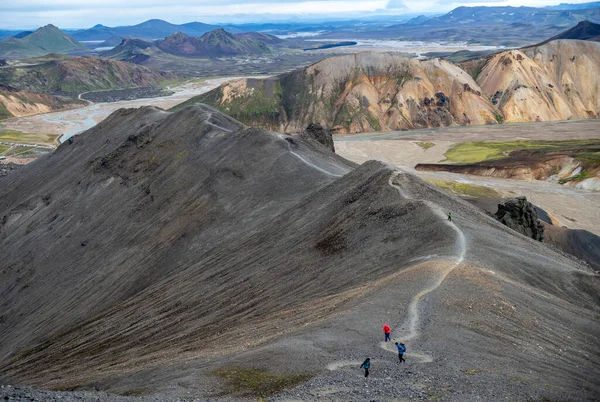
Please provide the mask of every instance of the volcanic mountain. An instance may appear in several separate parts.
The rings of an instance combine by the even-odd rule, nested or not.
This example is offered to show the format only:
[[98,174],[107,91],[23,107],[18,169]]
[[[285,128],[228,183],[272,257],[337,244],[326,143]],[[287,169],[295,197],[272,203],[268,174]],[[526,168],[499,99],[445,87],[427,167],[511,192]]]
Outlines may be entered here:
[[191,99],[182,106],[198,102],[208,103],[248,124],[260,125],[273,129],[289,132],[296,132],[312,122],[318,122],[340,133],[352,133],[360,131],[371,131],[472,124],[487,124],[496,123],[496,111],[492,104],[483,96],[480,88],[469,75],[451,63],[439,59],[424,61],[410,59],[396,55],[367,52],[330,58],[308,67],[268,79],[245,79],[227,83],[208,93]]
[[171,55],[175,56],[195,58],[210,58],[266,54],[272,52],[267,43],[271,45],[280,45],[283,41],[276,37],[266,34],[252,33],[232,34],[222,29],[218,29],[207,33],[199,38],[191,37],[179,32],[173,34],[160,41],[150,42],[134,39],[126,39],[118,46],[102,54],[103,57],[142,64],[149,64],[151,58],[167,58]]
[[[313,140],[247,127],[207,106],[197,105],[171,113],[155,108],[123,109],[18,172],[0,179],[0,251],[2,258],[0,289],[0,382],[63,389],[98,389],[127,394],[152,394],[158,400],[231,394],[234,400],[282,391],[260,384],[292,384],[298,377],[307,382],[292,392],[295,399],[363,400],[374,396],[357,371],[366,355],[372,358],[372,380],[380,393],[402,399],[421,394],[426,381],[429,392],[447,400],[538,399],[587,399],[599,394],[600,352],[597,348],[600,277],[587,267],[505,227],[478,209],[410,175],[373,160],[357,167]],[[407,368],[399,369],[393,343],[381,343],[381,326],[390,322],[393,339],[407,343]],[[244,379],[236,385],[226,385],[241,372]],[[258,381],[258,389],[247,382],[249,377]],[[446,221],[445,212],[452,211],[453,222]]]
[[41,56],[51,53],[61,53],[84,52],[88,50],[84,45],[63,32],[58,28],[50,24],[40,28],[33,32],[21,38],[11,37],[0,41],[0,58],[22,59],[27,58]]
[[580,21],[577,25],[542,43],[541,44],[554,40],[563,39],[592,40],[593,41],[600,42],[600,25],[589,21]]
[[[156,46],[167,53],[181,56],[194,57],[211,58],[228,56],[249,55],[263,54],[272,52],[269,48],[263,41],[255,39],[247,34],[240,34],[234,35],[229,33],[223,29],[218,29],[213,31],[208,32],[199,38],[194,38],[178,32],[165,38],[164,40],[157,41]],[[270,38],[269,34],[263,37]]]

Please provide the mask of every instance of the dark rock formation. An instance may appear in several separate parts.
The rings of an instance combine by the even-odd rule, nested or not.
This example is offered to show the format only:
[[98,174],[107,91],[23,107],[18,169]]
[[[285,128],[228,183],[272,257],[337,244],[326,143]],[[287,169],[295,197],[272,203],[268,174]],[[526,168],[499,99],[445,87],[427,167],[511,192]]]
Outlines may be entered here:
[[16,172],[17,170],[21,168],[21,165],[16,164],[12,163],[0,163],[0,177],[3,176]]
[[312,123],[302,132],[301,137],[308,140],[314,140],[328,148],[332,151],[335,152],[334,144],[330,130],[322,127],[322,125],[318,123]]
[[522,196],[521,197],[511,198],[504,201],[498,205],[498,210],[495,215],[496,219],[510,228],[526,236],[542,242],[544,238],[544,227],[538,216],[535,206],[527,201],[526,197]]

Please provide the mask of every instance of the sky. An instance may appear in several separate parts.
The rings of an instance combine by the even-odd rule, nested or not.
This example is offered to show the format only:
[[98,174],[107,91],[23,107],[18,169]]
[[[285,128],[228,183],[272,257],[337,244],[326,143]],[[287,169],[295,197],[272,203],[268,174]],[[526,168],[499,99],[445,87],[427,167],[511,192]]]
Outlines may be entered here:
[[213,23],[229,23],[284,21],[294,21],[357,18],[381,15],[412,15],[435,13],[444,13],[459,6],[541,6],[558,4],[562,2],[575,3],[584,3],[590,0],[463,0],[285,0],[95,0],[0,0],[0,29],[30,29],[52,24],[64,29],[87,28],[97,24],[102,24],[107,26],[132,25],[151,19],[156,18],[179,24],[194,21]]

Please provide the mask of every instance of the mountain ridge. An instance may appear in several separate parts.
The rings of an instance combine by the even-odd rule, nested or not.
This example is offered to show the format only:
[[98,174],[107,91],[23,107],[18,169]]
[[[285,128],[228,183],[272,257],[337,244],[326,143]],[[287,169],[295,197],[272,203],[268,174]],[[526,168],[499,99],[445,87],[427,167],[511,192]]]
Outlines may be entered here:
[[[232,392],[211,373],[242,367],[280,375],[308,372],[311,379],[293,391],[298,399],[307,399],[325,385],[337,388],[334,397],[344,400],[372,396],[357,371],[356,357],[373,356],[373,377],[382,393],[404,398],[416,392],[425,379],[454,389],[443,397],[453,401],[491,399],[500,392],[511,398],[588,398],[597,392],[598,356],[595,339],[599,276],[577,262],[507,228],[478,209],[411,175],[374,160],[358,166],[303,138],[247,127],[207,106],[197,105],[172,113],[155,108],[123,109],[19,172],[1,179],[0,210],[0,247],[6,272],[0,285],[3,318],[0,327],[0,377],[3,382],[55,388],[97,388],[126,395],[150,383],[153,388],[143,391],[159,400],[192,397],[250,398],[245,390]],[[380,322],[392,322],[394,338],[408,340],[407,360],[419,370],[397,370],[397,354],[379,341]],[[568,352],[563,354],[560,367],[542,364],[556,355],[555,344],[569,337]],[[501,352],[508,342],[517,346],[519,359]],[[449,346],[461,357],[461,364],[445,359]],[[463,381],[472,366],[481,371]],[[515,382],[516,366],[525,380]],[[452,210],[452,224],[443,214]],[[301,352],[305,359],[289,359]]]
[[148,40],[154,40],[163,38],[176,32],[181,32],[191,36],[199,36],[203,34],[219,27],[214,25],[197,22],[192,22],[179,25],[170,23],[166,21],[158,19],[151,19],[136,25],[128,26],[109,27],[102,25],[98,25],[86,30],[81,30],[73,33],[73,37],[79,40],[105,40],[109,39],[113,36],[118,36],[128,38],[134,38]]

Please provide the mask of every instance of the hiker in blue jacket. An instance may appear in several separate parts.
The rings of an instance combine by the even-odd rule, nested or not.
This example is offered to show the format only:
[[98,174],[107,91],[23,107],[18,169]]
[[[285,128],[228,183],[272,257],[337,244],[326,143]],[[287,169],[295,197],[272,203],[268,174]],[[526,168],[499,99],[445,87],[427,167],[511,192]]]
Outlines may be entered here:
[[403,356],[406,351],[406,348],[404,344],[405,343],[399,342],[401,343],[395,342],[396,347],[397,345],[399,359],[400,363],[405,361],[405,358],[404,360]]
[[364,368],[365,372],[365,378],[369,376],[370,360],[370,358],[366,358],[366,360],[361,364],[360,368]]

